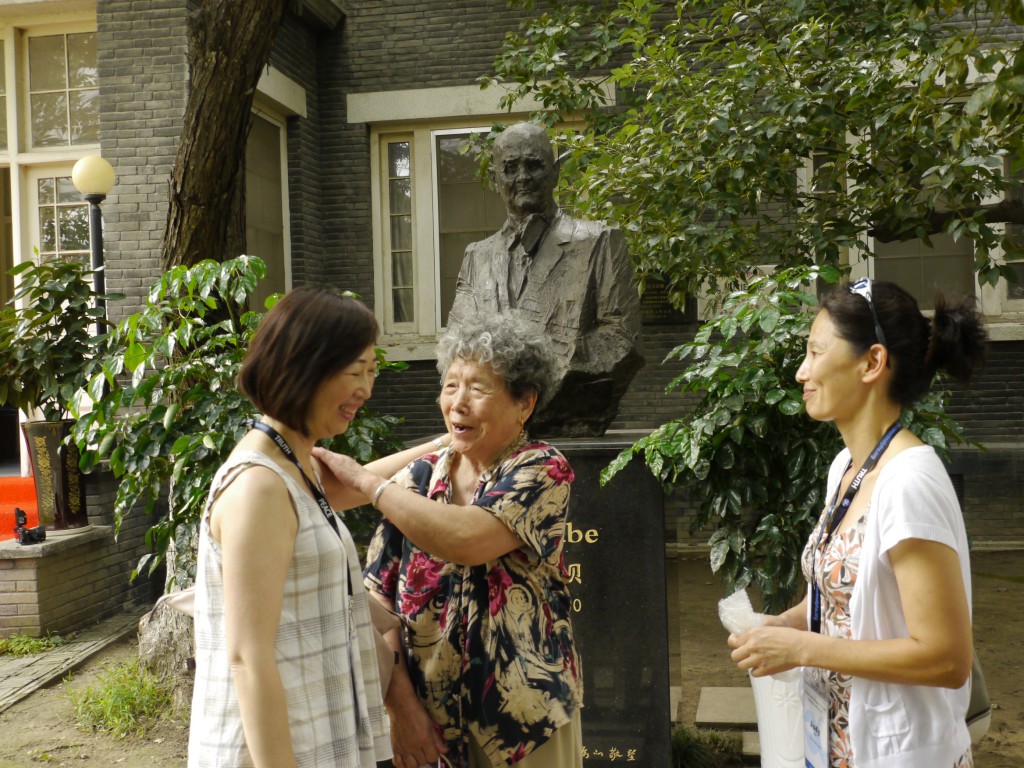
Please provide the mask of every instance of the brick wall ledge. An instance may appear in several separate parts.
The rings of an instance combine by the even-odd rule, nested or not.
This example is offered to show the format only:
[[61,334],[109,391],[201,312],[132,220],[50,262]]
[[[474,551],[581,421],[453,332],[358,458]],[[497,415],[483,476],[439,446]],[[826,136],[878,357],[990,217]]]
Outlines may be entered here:
[[110,541],[113,537],[113,525],[89,525],[81,528],[56,531],[47,531],[47,539],[40,544],[22,545],[15,539],[0,542],[0,560],[9,559],[30,559],[43,558],[64,553],[94,541],[103,540]]

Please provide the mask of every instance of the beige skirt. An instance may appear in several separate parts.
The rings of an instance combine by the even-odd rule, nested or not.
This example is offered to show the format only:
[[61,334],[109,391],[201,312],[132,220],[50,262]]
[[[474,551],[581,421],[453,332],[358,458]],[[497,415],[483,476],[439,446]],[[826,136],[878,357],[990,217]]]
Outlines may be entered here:
[[[580,712],[578,708],[569,723],[557,729],[548,741],[515,764],[515,768],[583,768],[582,755],[582,734]],[[469,752],[469,768],[493,768],[486,755],[471,737]]]

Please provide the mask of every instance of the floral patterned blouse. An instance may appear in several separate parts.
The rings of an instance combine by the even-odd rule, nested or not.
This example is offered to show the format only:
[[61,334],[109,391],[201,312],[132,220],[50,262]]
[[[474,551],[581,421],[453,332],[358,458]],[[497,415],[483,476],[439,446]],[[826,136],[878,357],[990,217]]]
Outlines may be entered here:
[[[471,734],[495,766],[513,764],[540,746],[582,706],[582,672],[574,643],[570,617],[569,579],[563,556],[563,537],[573,472],[563,455],[551,445],[522,437],[481,478],[473,502],[503,521],[525,543],[520,548],[484,565],[466,566],[443,561],[416,547],[389,521],[383,520],[370,543],[364,575],[367,588],[386,596],[404,620],[404,648],[413,685],[434,721],[442,727],[453,766],[467,766],[467,743]],[[450,449],[416,460],[396,476],[397,483],[428,498],[450,503]]]

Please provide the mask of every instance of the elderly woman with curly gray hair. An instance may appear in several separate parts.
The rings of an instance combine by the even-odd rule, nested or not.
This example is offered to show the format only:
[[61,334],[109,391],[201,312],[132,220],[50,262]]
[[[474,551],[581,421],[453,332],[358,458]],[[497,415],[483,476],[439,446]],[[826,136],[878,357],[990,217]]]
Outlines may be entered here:
[[364,578],[367,590],[402,617],[403,627],[389,638],[400,657],[385,700],[391,719],[395,766],[409,768],[446,763],[460,768],[497,766],[582,768],[582,675],[570,619],[570,598],[562,548],[573,472],[557,448],[527,436],[530,418],[551,397],[555,363],[550,343],[512,312],[467,318],[447,332],[438,344],[438,369],[443,379],[439,403],[452,443],[415,461],[387,481],[346,458],[318,450],[317,455],[339,486],[362,493],[384,515],[369,548]]

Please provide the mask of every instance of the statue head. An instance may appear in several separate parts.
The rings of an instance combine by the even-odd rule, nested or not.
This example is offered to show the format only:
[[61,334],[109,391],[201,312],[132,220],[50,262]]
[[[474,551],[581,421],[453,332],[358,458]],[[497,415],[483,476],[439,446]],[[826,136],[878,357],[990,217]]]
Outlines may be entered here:
[[550,140],[544,127],[529,123],[518,123],[509,127],[495,139],[492,152],[491,175],[498,192],[502,198],[510,215],[516,219],[547,210],[554,201],[554,191],[559,175]]

